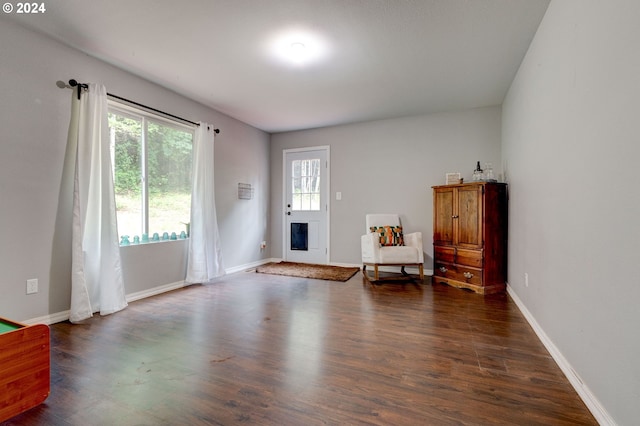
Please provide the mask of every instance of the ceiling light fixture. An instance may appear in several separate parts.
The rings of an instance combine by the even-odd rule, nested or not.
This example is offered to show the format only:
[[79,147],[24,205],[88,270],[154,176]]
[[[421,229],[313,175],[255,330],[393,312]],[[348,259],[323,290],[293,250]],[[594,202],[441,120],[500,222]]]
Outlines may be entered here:
[[308,31],[297,29],[291,29],[275,34],[268,39],[268,43],[267,50],[273,58],[280,60],[282,63],[297,66],[305,66],[320,61],[328,56],[329,50],[326,41],[317,35]]
[[304,61],[306,54],[306,47],[304,43],[299,42],[295,42],[291,44],[290,49],[291,59],[295,62],[300,62]]

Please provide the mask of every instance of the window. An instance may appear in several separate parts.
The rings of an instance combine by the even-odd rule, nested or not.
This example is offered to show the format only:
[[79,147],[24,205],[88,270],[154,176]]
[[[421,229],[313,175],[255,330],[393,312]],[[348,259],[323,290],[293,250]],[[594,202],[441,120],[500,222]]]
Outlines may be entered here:
[[109,105],[109,122],[114,179],[118,230],[122,245],[142,242],[184,238],[188,237],[188,225],[190,221],[191,191],[192,149],[194,128],[150,114],[144,111],[113,103]]
[[306,159],[304,160],[296,160],[292,161],[292,210],[297,211],[320,211],[320,159]]

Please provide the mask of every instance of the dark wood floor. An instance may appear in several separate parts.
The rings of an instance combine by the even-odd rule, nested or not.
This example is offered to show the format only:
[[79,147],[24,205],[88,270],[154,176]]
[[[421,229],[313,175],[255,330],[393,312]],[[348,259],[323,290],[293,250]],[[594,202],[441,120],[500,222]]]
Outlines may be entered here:
[[118,314],[94,318],[81,325],[52,324],[52,392],[45,403],[5,423],[19,425],[185,425],[236,424],[283,425],[493,425],[556,425],[597,424],[508,295],[481,296],[443,285],[390,283],[374,286],[363,282],[361,273],[344,283],[246,273],[230,275],[214,285],[194,286],[135,302]]

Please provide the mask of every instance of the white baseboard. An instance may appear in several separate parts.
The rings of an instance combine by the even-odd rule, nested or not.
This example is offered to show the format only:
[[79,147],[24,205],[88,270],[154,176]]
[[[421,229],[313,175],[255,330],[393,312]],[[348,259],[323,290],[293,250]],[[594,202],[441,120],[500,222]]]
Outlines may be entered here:
[[180,281],[159,286],[149,289],[129,294],[126,295],[126,300],[128,303],[146,298],[170,291],[178,289],[190,285],[184,281]]
[[249,270],[254,269],[259,266],[264,264],[274,262],[279,262],[283,259],[275,258],[268,258],[270,259],[265,259],[234,267],[225,269],[226,274],[231,274],[235,273],[242,272]]
[[507,291],[536,334],[569,381],[578,394],[600,425],[615,426],[615,422],[588,387],[573,368],[569,362],[546,334],[530,312],[512,288],[507,283]]
[[30,319],[20,322],[28,325],[41,324],[46,324],[48,325],[64,321],[69,319],[70,315],[70,310],[60,312],[40,317]]
[[357,267],[361,269],[362,265],[360,264],[347,263],[329,262],[330,267],[331,266],[346,267]]

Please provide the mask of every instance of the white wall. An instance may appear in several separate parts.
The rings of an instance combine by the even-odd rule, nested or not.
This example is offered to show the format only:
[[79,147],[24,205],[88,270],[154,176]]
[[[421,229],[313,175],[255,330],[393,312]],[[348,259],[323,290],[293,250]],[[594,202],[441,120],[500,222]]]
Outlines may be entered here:
[[[0,221],[0,315],[20,321],[52,315],[69,309],[70,285],[70,200],[61,183],[65,179],[62,175],[72,92],[57,88],[56,81],[73,78],[83,82],[103,83],[110,92],[191,120],[209,122],[222,130],[215,141],[216,199],[224,262],[227,269],[254,263],[269,257],[269,251],[260,251],[260,242],[268,239],[269,159],[269,135],[254,128],[40,35],[25,29],[0,17]],[[185,241],[122,248],[126,294],[137,293],[183,280],[186,261]],[[237,186],[239,182],[252,184],[255,189],[253,200],[237,200]],[[38,278],[40,290],[36,295],[25,295],[25,282],[31,278]]]
[[[640,255],[640,174],[638,166],[640,155],[640,4],[635,0],[553,0],[503,105],[503,156],[510,186],[509,253],[509,284],[550,339],[605,410],[602,422],[614,421],[622,425],[637,424],[640,417],[640,324],[638,259]],[[529,275],[529,287],[524,284],[524,273]]]
[[[445,172],[459,172],[469,181],[477,161],[493,163],[496,174],[500,174],[501,107],[488,107],[463,111],[376,121],[325,128],[276,134],[271,137],[272,201],[271,237],[272,235],[272,256],[282,256],[282,220],[284,216],[282,197],[282,149],[327,145],[331,146],[330,263],[361,264],[360,237],[365,231],[364,217],[368,213],[400,213],[406,232],[421,231],[426,253],[425,268],[432,269],[432,185],[445,184]],[[342,191],[342,201],[335,200],[335,194]]]

